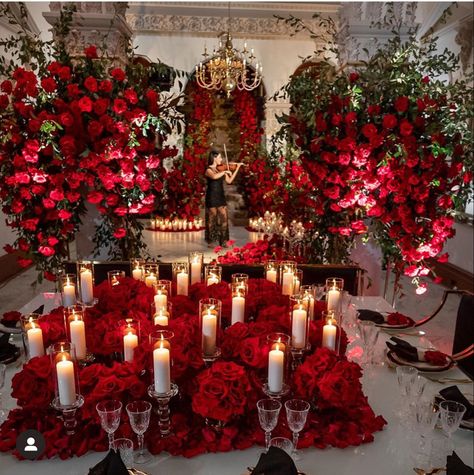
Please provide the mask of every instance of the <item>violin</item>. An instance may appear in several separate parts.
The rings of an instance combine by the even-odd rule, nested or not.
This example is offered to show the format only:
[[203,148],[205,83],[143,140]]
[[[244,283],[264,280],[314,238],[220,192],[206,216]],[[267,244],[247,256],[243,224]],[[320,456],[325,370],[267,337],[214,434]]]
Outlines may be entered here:
[[[237,169],[238,163],[236,162],[230,162],[227,164],[228,163],[221,164],[216,167],[218,172],[221,172],[229,170],[229,171],[233,172]],[[247,166],[248,165],[244,163],[243,166]]]

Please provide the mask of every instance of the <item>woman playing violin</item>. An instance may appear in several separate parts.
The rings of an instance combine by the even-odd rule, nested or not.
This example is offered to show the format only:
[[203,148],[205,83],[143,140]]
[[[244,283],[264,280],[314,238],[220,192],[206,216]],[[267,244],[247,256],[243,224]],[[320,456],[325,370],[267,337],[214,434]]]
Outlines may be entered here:
[[207,183],[205,201],[205,218],[206,222],[205,239],[209,247],[214,247],[217,243],[224,247],[229,238],[228,215],[226,200],[224,190],[224,179],[227,184],[232,184],[243,163],[232,164],[233,172],[227,164],[223,164],[223,160],[221,154],[214,150],[210,152],[208,159],[208,165],[205,174]]

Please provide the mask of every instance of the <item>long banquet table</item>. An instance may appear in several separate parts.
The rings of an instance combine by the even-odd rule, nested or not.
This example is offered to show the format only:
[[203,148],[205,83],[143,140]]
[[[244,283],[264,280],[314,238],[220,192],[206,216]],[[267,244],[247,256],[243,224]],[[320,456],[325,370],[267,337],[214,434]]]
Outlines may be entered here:
[[[383,415],[388,423],[383,431],[375,433],[375,442],[345,449],[332,448],[323,450],[312,448],[302,450],[303,458],[297,462],[298,469],[309,475],[363,475],[372,474],[397,475],[414,473],[409,447],[410,441],[406,429],[401,427],[396,412],[400,402],[397,380],[393,369],[384,364],[375,366],[364,375],[363,382],[364,390],[375,413]],[[238,475],[246,473],[246,467],[255,465],[262,451],[262,447],[255,447],[246,450],[202,455],[189,459],[161,454],[153,458],[150,463],[137,467],[152,475]],[[0,453],[0,474],[17,475],[83,475],[88,473],[88,469],[104,458],[105,453],[92,453],[64,461],[56,459],[33,461],[20,461],[7,453]],[[454,434],[453,439],[456,451],[463,461],[472,467],[474,463],[473,432],[460,429]],[[19,311],[27,314],[45,303],[44,314],[60,304],[58,296],[51,293],[45,293],[37,296]],[[367,308],[384,312],[394,310],[382,297],[353,297],[352,301],[357,308]],[[10,397],[12,376],[20,369],[16,362],[8,367],[3,394],[4,405],[10,409],[15,407],[15,401]],[[442,388],[442,384],[429,381],[425,391],[434,395]],[[453,378],[467,378],[457,367],[441,374]],[[378,355],[381,355],[388,335],[382,332],[379,339]],[[412,343],[417,343],[418,336],[402,336]],[[461,386],[472,395],[472,384]],[[357,341],[351,350],[357,352]],[[429,342],[420,342],[424,346]]]

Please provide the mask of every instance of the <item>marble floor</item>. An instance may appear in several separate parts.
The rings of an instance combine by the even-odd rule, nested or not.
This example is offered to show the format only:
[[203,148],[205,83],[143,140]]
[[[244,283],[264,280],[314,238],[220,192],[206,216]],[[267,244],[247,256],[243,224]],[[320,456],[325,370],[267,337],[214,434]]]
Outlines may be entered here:
[[[216,256],[212,249],[208,248],[204,240],[204,232],[191,232],[181,233],[145,231],[145,238],[152,256],[162,261],[169,262],[186,259],[190,251],[202,251],[207,261]],[[32,299],[39,292],[51,290],[55,287],[51,282],[44,282],[35,286],[31,285],[35,280],[36,274],[35,269],[29,269],[0,285],[0,314],[10,310],[15,310],[20,308]],[[398,311],[414,318],[419,319],[433,312],[441,300],[444,287],[430,282],[427,293],[418,296],[408,278],[402,278],[403,296],[396,299],[395,305]],[[442,351],[449,353],[451,351],[457,309],[460,299],[456,296],[451,296],[443,310],[433,321],[423,327],[431,341]],[[247,242],[257,238],[256,233],[250,233],[243,227],[232,227],[230,234],[236,246],[241,246]],[[392,275],[389,288],[393,288],[393,277]],[[391,301],[390,293],[387,299]],[[382,281],[379,288],[383,288]]]

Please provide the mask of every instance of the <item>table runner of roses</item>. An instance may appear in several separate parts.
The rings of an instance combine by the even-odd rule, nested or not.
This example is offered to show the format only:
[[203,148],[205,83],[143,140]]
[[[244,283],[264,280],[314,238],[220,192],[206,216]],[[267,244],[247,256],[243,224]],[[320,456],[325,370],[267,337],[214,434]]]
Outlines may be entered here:
[[[192,457],[203,453],[245,449],[255,444],[264,445],[264,435],[259,425],[256,407],[257,400],[263,397],[262,382],[266,377],[268,359],[267,334],[278,331],[289,333],[288,298],[281,295],[281,287],[262,279],[250,279],[247,301],[247,313],[254,321],[235,324],[224,330],[221,336],[222,357],[209,367],[205,366],[201,356],[198,314],[198,303],[201,298],[214,297],[222,300],[222,314],[224,325],[230,321],[231,299],[228,284],[222,283],[208,287],[203,284],[191,285],[189,297],[177,296],[172,297],[173,315],[168,328],[175,333],[172,343],[172,379],[179,385],[179,395],[171,400],[172,435],[164,439],[160,437],[157,417],[154,413],[144,441],[153,455],[165,450],[173,455]],[[106,281],[94,289],[99,303],[85,313],[88,351],[95,355],[94,363],[80,369],[80,390],[85,399],[84,405],[78,412],[78,426],[74,435],[67,436],[57,412],[49,406],[54,394],[49,356],[33,358],[12,379],[12,397],[17,399],[18,408],[10,411],[8,418],[0,428],[0,450],[20,457],[15,448],[17,434],[27,429],[36,429],[44,435],[46,442],[45,458],[57,456],[64,459],[85,454],[88,450],[105,451],[108,446],[106,433],[102,430],[95,406],[103,399],[120,399],[124,404],[137,399],[149,399],[146,388],[153,382],[152,349],[147,337],[153,328],[149,312],[154,292],[141,282],[126,278],[118,286],[110,288]],[[382,429],[386,422],[383,417],[375,415],[362,391],[360,366],[344,357],[347,341],[344,334],[339,355],[327,349],[320,348],[323,322],[311,321],[310,333],[311,351],[290,378],[292,396],[308,400],[312,405],[306,426],[300,437],[299,447],[345,447],[373,441],[373,433]],[[132,317],[141,321],[141,343],[136,349],[133,363],[120,362],[122,340],[116,322],[126,317]],[[65,337],[63,309],[59,307],[43,317],[41,322],[46,346]],[[114,436],[134,438],[127,416],[123,414],[121,424]],[[284,417],[281,417],[273,436],[291,436]],[[317,302],[317,316],[324,308],[324,303]],[[209,419],[219,424],[209,424]]]

